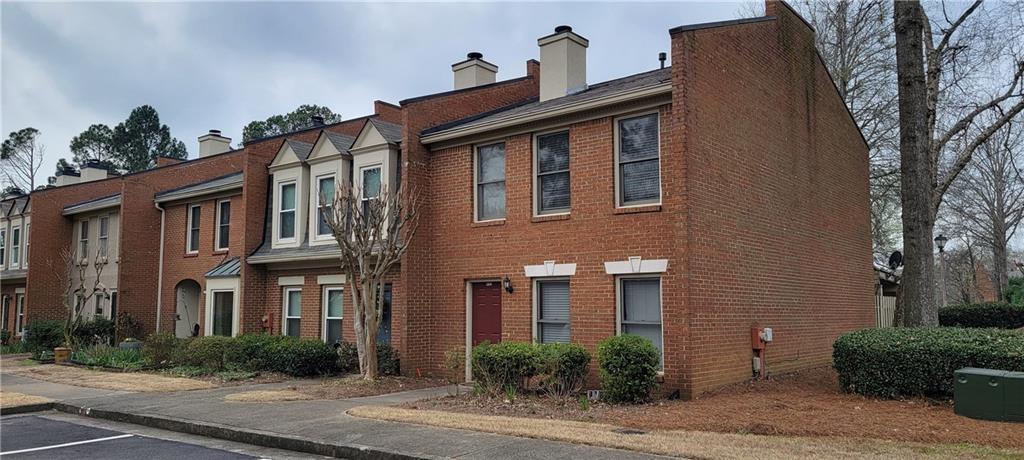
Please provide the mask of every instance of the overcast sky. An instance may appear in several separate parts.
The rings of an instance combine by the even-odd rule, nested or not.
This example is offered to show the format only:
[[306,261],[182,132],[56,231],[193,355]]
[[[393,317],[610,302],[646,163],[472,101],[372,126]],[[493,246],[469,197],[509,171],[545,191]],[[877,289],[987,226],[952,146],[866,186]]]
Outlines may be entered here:
[[478,51],[499,67],[498,80],[524,76],[526,60],[539,57],[536,39],[551,32],[556,25],[568,24],[591,41],[588,53],[588,81],[593,83],[658,67],[657,53],[669,50],[669,28],[685,24],[731,19],[738,14],[740,3],[654,3],[650,4],[580,3],[545,4],[527,3],[161,3],[1,3],[0,78],[3,134],[29,126],[39,129],[47,152],[39,181],[52,174],[57,158],[69,157],[69,140],[95,122],[112,126],[125,119],[132,108],[145,104],[154,106],[175,137],[184,142],[193,158],[197,152],[197,137],[211,129],[220,129],[237,143],[246,122],[293,110],[300,104],[323,104],[347,118],[370,114],[375,98],[395,103],[402,99],[452,89],[451,64],[463,59],[468,51]]

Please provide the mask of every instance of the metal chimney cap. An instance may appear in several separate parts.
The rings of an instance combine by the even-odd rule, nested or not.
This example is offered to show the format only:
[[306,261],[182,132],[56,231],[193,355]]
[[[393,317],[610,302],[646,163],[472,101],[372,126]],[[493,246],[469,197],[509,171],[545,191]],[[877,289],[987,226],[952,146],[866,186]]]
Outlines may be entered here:
[[209,132],[209,134],[219,136],[221,135],[221,130],[217,129],[210,129]]
[[572,27],[567,25],[560,25],[556,27],[555,27],[554,31],[556,34],[559,33],[572,32]]
[[479,52],[470,52],[466,55],[468,59],[481,59],[483,58],[483,54]]

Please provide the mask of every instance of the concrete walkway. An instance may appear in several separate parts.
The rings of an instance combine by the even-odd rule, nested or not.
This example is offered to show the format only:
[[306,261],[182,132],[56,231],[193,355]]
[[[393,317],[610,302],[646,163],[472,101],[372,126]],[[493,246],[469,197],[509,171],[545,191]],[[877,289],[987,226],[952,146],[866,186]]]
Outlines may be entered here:
[[393,405],[446,394],[444,387],[345,400],[325,400],[257,403],[225,402],[224,395],[245,391],[275,389],[287,385],[281,383],[230,387],[167,393],[137,393],[107,392],[56,384],[47,384],[25,377],[14,377],[12,387],[8,390],[8,380],[15,376],[6,373],[2,378],[4,390],[32,394],[46,396],[63,402],[56,405],[59,410],[100,418],[278,448],[350,458],[458,458],[491,460],[532,458],[651,459],[660,457],[626,451],[452,429],[370,420],[346,415],[345,410],[362,405]]

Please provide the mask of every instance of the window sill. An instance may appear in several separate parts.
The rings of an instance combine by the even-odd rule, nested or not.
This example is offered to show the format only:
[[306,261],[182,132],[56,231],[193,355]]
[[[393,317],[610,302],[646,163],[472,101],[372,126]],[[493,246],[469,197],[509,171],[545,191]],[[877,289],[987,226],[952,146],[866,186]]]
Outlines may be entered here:
[[544,215],[535,216],[531,218],[531,222],[536,223],[552,221],[556,221],[569,220],[571,215],[567,213],[562,214],[558,214]]
[[614,212],[615,215],[624,214],[631,214],[651,212],[659,212],[663,209],[661,205],[645,205],[641,206],[630,207],[620,208],[616,208]]
[[495,220],[479,222],[473,222],[471,225],[472,228],[483,227],[500,226],[505,225],[506,220],[504,218],[499,220]]
[[217,255],[225,254],[229,252],[229,248],[223,248],[221,249],[215,249],[212,254]]
[[185,253],[184,253],[183,257],[188,258],[198,257],[200,253],[196,252],[192,253],[187,252]]

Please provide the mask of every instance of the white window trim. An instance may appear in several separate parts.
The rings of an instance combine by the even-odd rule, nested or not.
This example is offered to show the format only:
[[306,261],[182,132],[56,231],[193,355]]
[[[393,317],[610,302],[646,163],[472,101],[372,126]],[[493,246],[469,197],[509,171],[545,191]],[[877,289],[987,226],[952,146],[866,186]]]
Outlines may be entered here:
[[215,301],[216,293],[228,292],[232,293],[232,337],[237,336],[239,332],[239,302],[238,289],[230,288],[220,288],[212,289],[207,289],[204,335],[209,336],[213,336],[213,310]]
[[[273,231],[276,241],[280,243],[294,243],[298,241],[299,227],[298,211],[299,205],[299,188],[297,179],[288,179],[277,183],[275,202],[274,227]],[[290,210],[293,215],[293,233],[292,237],[286,238],[281,238],[281,232],[282,214],[287,211],[282,208],[283,188],[288,185],[294,185],[295,189],[295,202]]]
[[[508,195],[507,168],[508,164],[507,159],[507,149],[508,145],[505,140],[496,140],[475,144],[473,148],[472,154],[473,182],[472,186],[473,190],[473,220],[475,223],[498,222],[506,220],[508,215]],[[492,146],[498,144],[503,144],[505,149],[504,159],[506,168],[504,181],[506,188],[505,213],[504,217],[482,220],[479,217],[479,148]]]
[[[189,254],[196,254],[199,252],[200,242],[196,240],[195,245],[196,249],[192,250],[193,244],[192,234],[193,226],[193,209],[198,208],[200,209],[200,226],[201,224],[201,214],[202,210],[200,204],[189,204],[187,208],[186,253]],[[201,228],[198,228],[198,234],[201,235]]]
[[659,282],[659,305],[661,338],[662,348],[660,355],[661,363],[661,368],[658,373],[663,373],[665,361],[665,331],[663,290],[664,282],[663,276],[659,274],[641,274],[639,275],[620,275],[615,277],[616,301],[616,335],[622,335],[623,298],[622,293],[622,280],[635,279],[650,279],[657,278]]
[[[661,137],[661,116],[659,108],[646,111],[630,113],[613,118],[614,168],[614,188],[616,208],[629,208],[661,205],[663,194],[663,173],[663,165],[661,161],[663,157]],[[619,123],[621,120],[645,116],[645,115],[656,114],[658,139],[659,189],[658,199],[647,202],[627,204],[622,203],[621,189],[620,166],[619,160],[620,152],[620,148]]]
[[7,231],[5,227],[4,229],[0,229],[0,269],[6,268],[7,262],[6,264],[7,253]]
[[311,196],[313,223],[311,232],[314,241],[320,241],[333,240],[333,234],[329,233],[323,234],[319,233],[320,215],[320,210],[322,207],[320,201],[320,184],[322,180],[329,179],[333,179],[335,188],[334,194],[338,193],[337,189],[338,185],[336,173],[327,173],[315,177],[312,183],[316,186],[311,190],[312,196]]
[[[542,217],[563,215],[567,215],[571,213],[572,194],[572,152],[571,131],[569,127],[558,128],[535,133],[532,137],[532,163],[533,211],[533,217]],[[569,151],[570,160],[568,173],[570,178],[570,206],[564,210],[560,209],[552,211],[543,212],[540,208],[540,199],[538,153],[539,149],[538,138],[544,136],[563,132],[570,136]]]
[[[281,330],[282,335],[287,335],[287,320],[292,319],[300,319],[300,324],[299,337],[301,337],[302,304],[301,306],[302,288],[300,287],[287,287],[283,289],[282,301]],[[288,313],[289,292],[300,292],[299,311],[299,316],[289,316]]]
[[22,268],[28,268],[29,252],[29,248],[30,238],[29,240],[31,222],[26,222],[24,225],[24,229],[22,238],[24,239],[24,249],[22,257]]
[[25,296],[24,292],[16,292],[15,297],[15,324],[16,336],[22,336],[25,330],[24,311],[24,302]]
[[[79,256],[80,263],[86,263],[89,259],[90,219],[83,219],[79,221],[79,225],[77,243],[77,248],[81,253]],[[83,251],[83,242],[85,243]],[[83,232],[85,233],[84,238],[83,237]]]
[[668,259],[644,259],[639,256],[631,256],[625,261],[614,261],[604,262],[606,274],[613,275],[646,274],[659,274],[667,271]]
[[[22,260],[22,254],[21,247],[24,237],[21,224],[11,227],[11,241],[9,253],[10,253],[10,264],[11,269],[20,267]],[[15,233],[17,233],[18,239],[17,243],[15,245]]]
[[346,274],[338,274],[336,275],[317,275],[317,284],[322,285],[344,285],[346,282]]
[[283,276],[278,278],[278,286],[301,286],[305,284],[304,276],[300,275],[301,276]]
[[572,289],[570,277],[558,276],[546,277],[536,278],[532,280],[532,317],[531,319],[533,343],[541,343],[538,333],[538,328],[540,301],[540,284],[544,282],[553,281],[564,281],[569,283],[570,294],[569,317],[568,323],[570,330],[570,344],[572,337],[572,313],[571,309],[572,303]]
[[[327,340],[327,326],[328,320],[341,320],[343,325],[344,311],[344,287],[340,285],[323,285],[321,290],[322,294],[322,312],[321,335],[321,339],[326,342]],[[342,291],[342,316],[334,317],[328,316],[329,291],[333,290],[337,290]]]
[[231,199],[224,199],[216,201],[215,212],[215,233],[214,237],[215,241],[215,251],[225,251],[229,250],[229,246],[222,245],[221,238],[221,232],[220,232],[222,225],[225,225],[222,214],[222,204],[227,203],[229,206],[229,211],[228,220],[226,224],[228,228],[229,238],[229,245],[230,243],[230,227]]
[[556,264],[554,260],[549,260],[540,265],[528,265],[524,266],[524,272],[525,276],[530,278],[543,277],[563,277],[576,275],[576,263]]
[[[98,217],[97,241],[98,239],[98,250],[102,249],[101,256],[105,258],[107,257],[109,250],[110,219],[108,215]],[[104,236],[102,232],[104,218],[107,222],[107,235]]]

